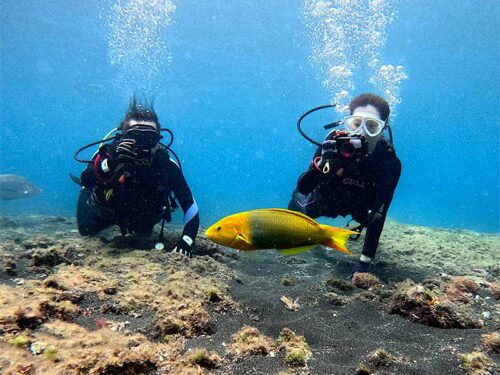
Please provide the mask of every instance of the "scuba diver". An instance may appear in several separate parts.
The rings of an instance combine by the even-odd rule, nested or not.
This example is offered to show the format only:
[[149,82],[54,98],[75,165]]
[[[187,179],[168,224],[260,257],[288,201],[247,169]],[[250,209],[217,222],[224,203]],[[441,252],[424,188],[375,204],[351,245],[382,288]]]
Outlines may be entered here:
[[[390,107],[382,97],[369,93],[364,93],[354,98],[349,105],[350,114],[339,122],[327,125],[324,129],[342,124],[346,130],[331,130],[322,144],[315,142],[304,134],[300,127],[301,120],[309,113],[332,105],[322,106],[309,111],[300,118],[298,128],[302,135],[319,146],[307,171],[300,176],[289,204],[289,209],[301,212],[313,218],[324,216],[332,218],[349,215],[360,224],[355,230],[360,233],[365,226],[367,229],[361,257],[351,272],[369,272],[370,262],[374,259],[389,207],[401,173],[401,163],[392,144],[392,133],[389,126]],[[383,137],[383,129],[388,129],[391,136],[391,142]]]
[[[169,152],[173,152],[169,147],[173,141],[173,134],[167,129],[161,129],[157,115],[152,107],[139,104],[133,96],[128,110],[119,128],[120,133],[116,135],[111,143],[96,142],[81,148],[75,153],[75,160],[89,163],[87,167],[82,173],[80,182],[82,189],[79,196],[77,208],[77,221],[79,233],[83,236],[92,236],[112,225],[119,226],[123,236],[128,233],[146,237],[151,237],[155,224],[162,220],[161,231],[155,247],[160,250],[164,249],[163,240],[163,232],[165,221],[171,221],[170,211],[176,208],[176,199],[184,213],[184,226],[181,238],[171,251],[191,256],[193,244],[199,228],[199,217],[198,208],[183,174],[179,163],[170,158]],[[102,143],[92,160],[81,160],[76,157],[80,151],[98,143]],[[160,130],[167,130],[171,136],[171,141],[167,146],[160,143]]]

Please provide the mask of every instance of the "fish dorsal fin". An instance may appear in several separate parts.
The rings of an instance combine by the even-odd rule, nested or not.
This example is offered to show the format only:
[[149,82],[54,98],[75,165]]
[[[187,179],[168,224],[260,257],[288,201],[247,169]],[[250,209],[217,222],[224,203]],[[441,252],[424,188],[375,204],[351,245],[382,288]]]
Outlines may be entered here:
[[284,213],[296,216],[304,219],[311,223],[311,224],[318,225],[318,224],[315,220],[308,216],[304,214],[299,212],[286,209],[276,208],[269,208],[267,209],[263,209],[253,210],[256,211],[260,211],[279,212]]

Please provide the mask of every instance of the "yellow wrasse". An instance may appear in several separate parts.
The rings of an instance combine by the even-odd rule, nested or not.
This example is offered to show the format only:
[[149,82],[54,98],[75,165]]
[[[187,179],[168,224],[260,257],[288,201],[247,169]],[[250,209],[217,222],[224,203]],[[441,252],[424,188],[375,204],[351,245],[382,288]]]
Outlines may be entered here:
[[231,215],[224,218],[208,228],[205,233],[208,238],[221,245],[241,250],[276,249],[281,253],[287,255],[295,254],[309,250],[318,245],[324,245],[342,252],[349,254],[346,243],[350,235],[359,233],[353,231],[320,224],[306,215],[290,210],[273,208],[247,211]]

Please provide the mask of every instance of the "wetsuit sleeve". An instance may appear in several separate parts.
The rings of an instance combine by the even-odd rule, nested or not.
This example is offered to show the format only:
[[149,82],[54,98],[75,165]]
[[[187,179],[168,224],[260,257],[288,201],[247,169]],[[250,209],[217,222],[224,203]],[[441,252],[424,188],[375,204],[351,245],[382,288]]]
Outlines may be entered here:
[[379,242],[380,237],[384,226],[387,213],[390,205],[392,201],[393,195],[399,180],[401,172],[401,162],[395,155],[390,161],[385,162],[378,177],[377,188],[374,204],[371,209],[374,214],[376,215],[374,220],[369,224],[368,223],[362,254],[374,259]]
[[321,155],[321,146],[316,151],[309,166],[307,171],[302,174],[299,178],[297,182],[297,188],[300,193],[306,195],[310,193],[317,187],[323,176],[319,170],[314,166],[313,162],[315,158]]
[[178,165],[173,161],[169,159],[169,166],[168,170],[169,184],[172,190],[184,213],[184,221],[183,238],[186,234],[194,241],[197,235],[199,227],[199,216],[198,207],[194,199],[190,189]]

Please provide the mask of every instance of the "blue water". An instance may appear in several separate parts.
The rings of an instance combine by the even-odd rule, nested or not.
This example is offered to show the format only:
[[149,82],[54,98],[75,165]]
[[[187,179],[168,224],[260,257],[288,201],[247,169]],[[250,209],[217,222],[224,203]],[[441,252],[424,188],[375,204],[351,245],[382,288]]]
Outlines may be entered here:
[[[296,119],[309,108],[329,102],[333,95],[323,85],[310,59],[312,37],[302,21],[302,1],[276,0],[228,1],[184,1],[177,1],[173,24],[166,29],[165,36],[172,62],[161,66],[160,73],[144,92],[147,96],[154,92],[155,106],[162,125],[172,129],[176,136],[174,147],[182,159],[185,174],[199,205],[203,225],[230,213],[257,207],[286,206],[299,174],[305,169],[314,150],[295,130]],[[395,65],[402,64],[410,78],[401,84],[401,103],[393,126],[396,146],[404,170],[389,215],[400,222],[434,226],[500,232],[499,211],[499,93],[500,71],[499,26],[500,4],[495,0],[464,0],[459,2],[443,1],[402,1],[397,4],[398,16],[388,28],[387,43],[380,56]],[[79,189],[68,177],[68,172],[79,173],[83,167],[70,156],[77,147],[101,137],[121,120],[133,90],[140,92],[144,82],[131,83],[110,60],[108,53],[109,28],[107,22],[114,1],[100,0],[77,1],[57,0],[38,2],[27,0],[3,0],[0,4],[1,49],[0,104],[0,173],[13,173],[28,177],[45,191],[42,195],[24,200],[1,202],[1,213],[74,214]],[[357,79],[357,93],[373,88],[362,79]]]

